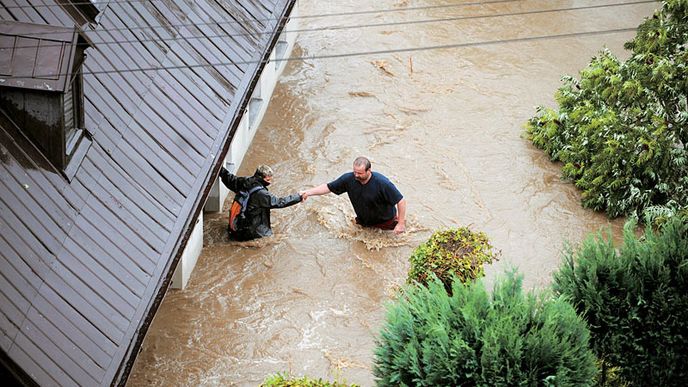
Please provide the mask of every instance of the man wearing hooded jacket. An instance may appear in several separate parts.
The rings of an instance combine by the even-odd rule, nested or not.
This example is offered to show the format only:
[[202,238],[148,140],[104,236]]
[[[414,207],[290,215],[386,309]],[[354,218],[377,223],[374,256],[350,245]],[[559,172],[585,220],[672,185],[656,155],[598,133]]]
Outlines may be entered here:
[[236,232],[230,232],[230,237],[235,240],[244,241],[274,235],[271,229],[270,216],[270,210],[276,208],[283,208],[291,206],[302,201],[302,197],[298,194],[294,194],[284,197],[276,197],[268,191],[267,187],[272,182],[273,172],[269,166],[265,165],[259,165],[253,176],[247,177],[240,177],[236,176],[223,167],[220,172],[220,178],[224,185],[233,192],[248,191],[257,186],[262,187],[251,194],[248,200],[245,212],[245,221],[238,223]]

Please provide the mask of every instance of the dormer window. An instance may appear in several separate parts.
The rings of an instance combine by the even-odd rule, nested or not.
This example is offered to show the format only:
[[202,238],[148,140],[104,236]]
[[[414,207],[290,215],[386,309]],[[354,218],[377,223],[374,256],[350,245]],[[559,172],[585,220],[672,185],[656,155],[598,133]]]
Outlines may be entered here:
[[71,28],[13,22],[0,22],[0,109],[55,167],[70,179],[73,175],[91,142],[90,136],[84,126],[84,105],[82,67],[85,57],[85,49],[92,46],[88,38],[75,27]]
[[67,12],[77,25],[82,26],[82,27],[87,24],[92,24],[97,22],[97,17],[100,11],[94,3],[94,2],[87,0],[58,0],[57,2],[63,10]]

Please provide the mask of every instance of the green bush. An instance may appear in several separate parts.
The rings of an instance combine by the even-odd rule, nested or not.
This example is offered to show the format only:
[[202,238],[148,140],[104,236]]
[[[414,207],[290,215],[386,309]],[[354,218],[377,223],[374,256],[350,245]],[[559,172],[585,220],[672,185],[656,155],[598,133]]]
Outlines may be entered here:
[[397,301],[389,306],[386,321],[378,340],[374,362],[374,373],[380,386],[400,385],[415,386],[590,386],[597,371],[595,358],[588,346],[589,331],[570,304],[561,299],[522,293],[522,278],[513,273],[496,285],[491,296],[480,281],[465,283],[458,280],[453,281],[451,296],[446,290],[443,283],[436,279],[425,285],[408,285]]
[[410,266],[407,283],[417,282],[421,284],[427,284],[434,274],[438,279],[444,283],[447,290],[451,291],[452,276],[456,276],[461,282],[471,281],[484,275],[483,264],[492,262],[497,259],[497,255],[493,250],[486,235],[481,232],[474,232],[465,227],[436,231],[427,241],[416,248],[410,258]]
[[682,208],[678,208],[671,203],[669,205],[653,206],[645,208],[640,219],[634,217],[630,218],[635,221],[639,221],[642,220],[645,226],[659,227],[673,218],[678,217],[688,218],[688,207]]
[[546,151],[552,159],[563,162],[562,174],[582,190],[582,202],[585,207],[606,211],[609,216],[640,215],[646,207],[667,206],[673,211],[688,208],[688,49],[688,3],[684,0],[663,1],[663,8],[639,26],[637,36],[625,46],[632,51],[630,58],[623,62],[607,50],[602,51],[580,74],[580,81],[568,76],[563,78],[564,84],[555,95],[559,110],[537,107],[537,114],[526,123],[526,130],[533,144]]
[[261,387],[359,387],[355,384],[348,385],[348,384],[337,382],[328,382],[321,379],[314,379],[306,376],[298,378],[293,378],[286,374],[278,373],[268,377],[261,385]]
[[601,235],[587,239],[577,251],[568,250],[565,256],[565,264],[554,276],[553,289],[558,294],[567,297],[588,322],[591,330],[591,344],[598,357],[608,366],[619,367],[619,375],[631,385],[644,386],[684,386],[688,378],[688,280],[688,222],[685,218],[675,217],[667,220],[656,233],[649,226],[643,237],[637,239],[633,231],[633,223],[629,222],[625,230],[624,245],[617,250],[610,241],[605,241]]

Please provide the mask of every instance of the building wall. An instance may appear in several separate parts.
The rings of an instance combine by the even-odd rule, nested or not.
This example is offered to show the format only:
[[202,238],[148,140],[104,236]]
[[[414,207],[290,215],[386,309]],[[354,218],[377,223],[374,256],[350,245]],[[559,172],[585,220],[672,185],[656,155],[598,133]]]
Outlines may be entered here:
[[203,213],[197,218],[193,231],[173,276],[171,286],[172,288],[183,289],[186,287],[192,271],[202,250],[203,238]]

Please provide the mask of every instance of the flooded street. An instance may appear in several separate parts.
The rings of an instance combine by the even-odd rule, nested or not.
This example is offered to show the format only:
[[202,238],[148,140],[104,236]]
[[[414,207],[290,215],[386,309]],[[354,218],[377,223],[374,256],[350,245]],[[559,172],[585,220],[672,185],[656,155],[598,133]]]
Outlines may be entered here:
[[[305,203],[272,212],[274,237],[250,243],[229,242],[225,236],[226,214],[207,214],[204,249],[185,291],[169,290],[149,330],[127,386],[212,385],[257,386],[268,375],[279,371],[373,386],[372,363],[375,340],[384,318],[384,305],[406,277],[410,252],[436,229],[467,225],[488,235],[502,259],[486,268],[488,284],[508,268],[517,267],[527,288],[546,287],[559,262],[564,241],[579,242],[591,232],[610,227],[618,240],[624,220],[611,221],[580,206],[580,194],[572,184],[560,181],[560,168],[525,139],[523,125],[539,104],[554,105],[553,96],[563,74],[577,74],[604,45],[621,56],[623,43],[634,36],[634,31],[552,38],[520,39],[636,27],[658,5],[650,3],[552,12],[539,11],[620,3],[594,0],[514,1],[459,6],[460,1],[328,1],[300,0],[300,15],[326,15],[300,18],[301,31],[292,57],[307,58],[288,63],[239,174],[250,175],[258,164],[270,164],[276,172],[270,190],[279,197],[327,182],[352,169],[352,160],[361,154],[370,157],[374,169],[394,182],[408,202],[406,233],[398,237],[389,232],[364,230],[352,224],[354,214],[346,195],[310,197]],[[406,51],[400,49],[454,45],[459,47]],[[516,14],[483,19],[475,15]],[[359,26],[354,28],[327,29],[334,26]],[[476,44],[509,39],[500,44]],[[323,58],[349,53],[361,55]]]

